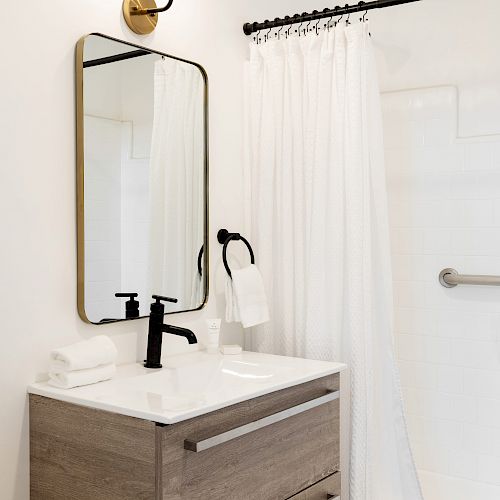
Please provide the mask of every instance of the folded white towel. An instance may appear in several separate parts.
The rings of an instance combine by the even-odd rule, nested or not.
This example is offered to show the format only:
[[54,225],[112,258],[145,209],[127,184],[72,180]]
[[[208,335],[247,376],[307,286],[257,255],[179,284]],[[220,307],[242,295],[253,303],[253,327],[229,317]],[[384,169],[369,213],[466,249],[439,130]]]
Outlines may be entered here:
[[82,370],[96,367],[100,365],[107,365],[115,363],[117,355],[117,350],[113,342],[107,336],[101,335],[88,340],[79,342],[72,345],[53,350],[50,354],[50,361],[49,372],[54,374],[76,370]]
[[253,264],[245,268],[232,270],[232,283],[227,283],[226,288],[226,319],[228,322],[235,321],[241,321],[243,327],[248,328],[269,321],[269,311],[262,277],[260,272],[256,266]]
[[107,364],[89,369],[77,370],[59,373],[49,373],[49,379],[48,383],[52,386],[65,389],[92,384],[110,379],[114,376],[116,369],[115,364]]

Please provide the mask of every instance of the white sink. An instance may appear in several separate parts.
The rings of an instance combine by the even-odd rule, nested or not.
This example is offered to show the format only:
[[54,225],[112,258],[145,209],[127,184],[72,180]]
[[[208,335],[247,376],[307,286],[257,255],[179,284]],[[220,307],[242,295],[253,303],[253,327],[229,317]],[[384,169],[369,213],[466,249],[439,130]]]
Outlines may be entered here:
[[72,403],[167,424],[175,423],[246,400],[341,371],[346,366],[339,363],[316,361],[248,352],[233,356],[214,355],[201,351],[166,358],[163,368],[158,370],[146,369],[140,364],[131,364],[118,367],[117,374],[113,380],[68,390],[53,388],[45,382],[30,385],[27,392]]

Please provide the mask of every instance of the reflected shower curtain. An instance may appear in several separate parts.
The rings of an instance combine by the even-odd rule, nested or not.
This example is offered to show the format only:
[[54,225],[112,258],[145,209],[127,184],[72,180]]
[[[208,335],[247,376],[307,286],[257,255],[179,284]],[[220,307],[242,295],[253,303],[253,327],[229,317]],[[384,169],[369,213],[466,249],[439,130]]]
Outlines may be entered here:
[[204,224],[204,188],[203,184],[204,168],[204,81],[201,73],[196,66],[168,58],[155,62],[154,87],[154,113],[150,167],[151,219],[149,269],[151,293],[167,295],[178,299],[177,310],[199,307],[203,301],[202,280],[197,268],[198,255],[203,244]]
[[249,348],[260,351],[325,360],[341,360],[349,365],[351,377],[351,431],[350,500],[420,500],[422,496],[408,440],[392,336],[392,300],[390,250],[379,93],[370,39],[367,24],[358,24],[304,37],[293,37],[250,46],[250,59],[246,66],[246,180],[251,240],[256,250],[256,261],[264,277],[273,318],[268,324],[253,329],[246,337]]

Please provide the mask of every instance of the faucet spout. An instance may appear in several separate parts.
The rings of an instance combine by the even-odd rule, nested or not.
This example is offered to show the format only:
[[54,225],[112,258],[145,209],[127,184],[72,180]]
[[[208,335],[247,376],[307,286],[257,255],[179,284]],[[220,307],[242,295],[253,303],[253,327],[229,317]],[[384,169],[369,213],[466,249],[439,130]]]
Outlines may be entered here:
[[189,344],[196,344],[198,343],[196,335],[192,331],[188,329],[175,326],[169,325],[164,324],[162,329],[164,333],[169,333],[174,335],[181,336],[186,338]]
[[177,302],[177,299],[153,295],[156,302],[151,305],[149,321],[147,357],[143,365],[147,368],[157,369],[162,368],[161,360],[162,342],[163,333],[167,333],[172,334],[186,338],[189,344],[197,344],[197,339],[194,333],[190,330],[183,328],[170,325],[164,324],[164,306],[161,301],[172,302]]

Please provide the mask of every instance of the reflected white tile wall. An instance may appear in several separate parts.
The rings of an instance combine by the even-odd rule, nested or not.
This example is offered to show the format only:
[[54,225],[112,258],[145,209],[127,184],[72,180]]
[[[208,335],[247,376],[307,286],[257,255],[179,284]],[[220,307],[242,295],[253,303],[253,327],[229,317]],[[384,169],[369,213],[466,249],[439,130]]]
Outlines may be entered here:
[[442,288],[438,282],[438,274],[444,267],[454,267],[464,274],[500,274],[500,137],[457,139],[457,90],[453,87],[438,87],[430,89],[389,93],[383,95],[384,122],[394,276],[396,341],[411,438],[417,463],[425,488],[426,500],[500,499],[500,289],[480,287]]

